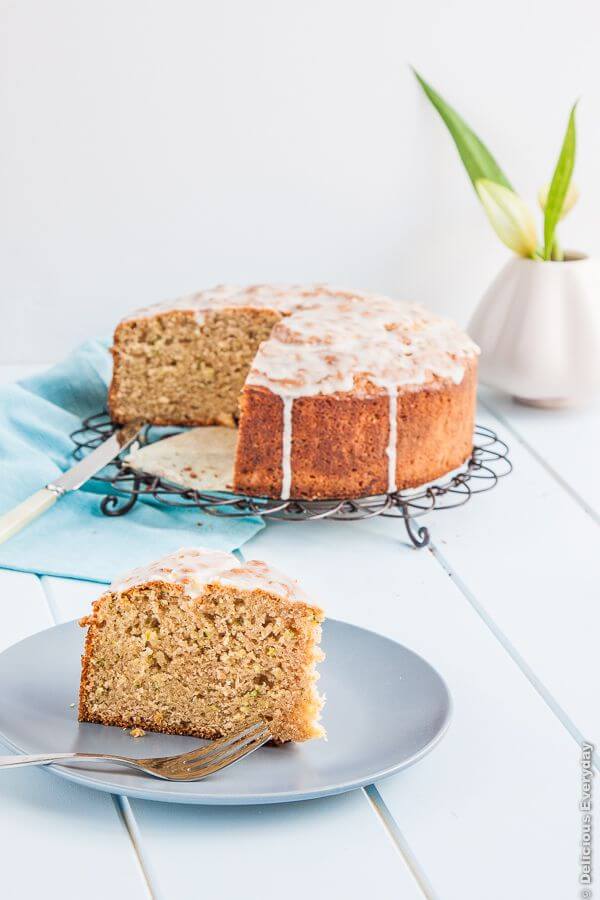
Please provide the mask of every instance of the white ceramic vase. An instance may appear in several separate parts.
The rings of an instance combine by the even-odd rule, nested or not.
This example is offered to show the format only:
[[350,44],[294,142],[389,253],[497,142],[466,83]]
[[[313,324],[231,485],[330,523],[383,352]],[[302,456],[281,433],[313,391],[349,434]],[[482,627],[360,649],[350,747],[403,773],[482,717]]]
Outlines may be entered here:
[[481,300],[470,322],[469,333],[481,348],[480,377],[483,382],[512,394],[520,402],[548,408],[574,405],[587,400],[600,390],[600,261],[575,253],[568,253],[564,262],[544,262],[515,257],[504,266]]

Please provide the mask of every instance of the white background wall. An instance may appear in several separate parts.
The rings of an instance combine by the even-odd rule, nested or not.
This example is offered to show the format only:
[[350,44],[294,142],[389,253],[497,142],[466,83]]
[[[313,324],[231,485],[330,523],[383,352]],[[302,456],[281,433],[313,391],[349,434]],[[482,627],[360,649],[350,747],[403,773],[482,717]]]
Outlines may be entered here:
[[163,0],[0,0],[0,361],[57,359],[85,336],[108,333],[117,319],[131,308],[219,282],[326,280],[415,299],[464,322],[505,255],[483,216],[443,127],[419,90],[407,65],[412,62],[459,110],[489,144],[512,182],[533,204],[538,186],[550,178],[572,101],[580,95],[580,151],[575,175],[583,197],[562,230],[562,244],[600,253],[600,7],[597,2],[434,0]]

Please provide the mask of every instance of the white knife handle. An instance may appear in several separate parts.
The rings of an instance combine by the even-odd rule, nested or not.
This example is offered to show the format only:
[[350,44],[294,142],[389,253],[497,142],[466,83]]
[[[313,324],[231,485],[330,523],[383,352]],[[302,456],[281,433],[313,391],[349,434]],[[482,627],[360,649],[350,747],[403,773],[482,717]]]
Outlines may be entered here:
[[0,543],[4,542],[24,528],[29,523],[51,507],[56,501],[60,495],[59,490],[46,487],[38,491],[9,511],[0,516]]

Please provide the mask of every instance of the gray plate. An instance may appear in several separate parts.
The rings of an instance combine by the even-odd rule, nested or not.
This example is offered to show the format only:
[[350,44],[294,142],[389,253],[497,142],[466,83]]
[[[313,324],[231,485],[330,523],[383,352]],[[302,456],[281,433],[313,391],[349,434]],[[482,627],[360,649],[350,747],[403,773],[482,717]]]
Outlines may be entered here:
[[[53,765],[47,768],[63,778],[100,790],[146,799],[203,804],[250,804],[301,800],[343,792],[384,778],[416,762],[436,744],[448,726],[451,705],[448,689],[439,674],[417,654],[385,637],[332,619],[324,624],[323,645],[328,657],[322,665],[320,686],[327,698],[323,719],[329,740],[264,747],[246,759],[197,783],[171,783],[107,763]],[[194,738],[154,734],[135,740],[120,728],[78,723],[76,704],[84,631],[73,621],[33,635],[0,654],[0,737],[15,751],[27,753],[74,751],[112,753],[143,757],[177,754],[204,743]]]

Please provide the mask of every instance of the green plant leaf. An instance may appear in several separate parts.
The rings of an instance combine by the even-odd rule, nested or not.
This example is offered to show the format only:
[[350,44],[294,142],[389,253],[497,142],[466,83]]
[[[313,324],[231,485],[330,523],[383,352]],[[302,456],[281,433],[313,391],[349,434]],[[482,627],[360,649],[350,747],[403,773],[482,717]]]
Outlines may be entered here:
[[523,257],[532,257],[536,254],[537,240],[535,221],[529,208],[521,198],[513,191],[488,179],[480,179],[475,183],[476,190],[490,222],[502,242],[514,252]]
[[544,260],[551,260],[556,228],[561,215],[569,187],[574,167],[576,148],[576,134],[575,115],[577,103],[575,103],[571,110],[562,146],[550,186],[545,208],[544,221]]
[[429,99],[438,112],[450,132],[469,177],[475,189],[478,180],[485,179],[501,185],[508,189],[512,190],[512,186],[489,151],[479,138],[469,127],[455,110],[445,102],[442,98],[421,76],[417,71],[413,69],[415,76]]
[[[577,202],[579,198],[579,191],[576,185],[572,181],[566,193],[560,216],[560,220],[564,219],[566,215],[570,212]],[[549,184],[538,191],[538,199],[541,210],[545,213],[550,186]]]

